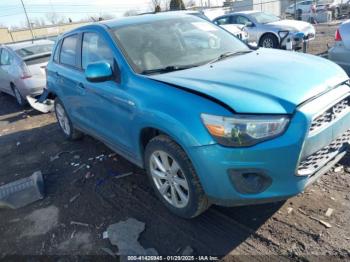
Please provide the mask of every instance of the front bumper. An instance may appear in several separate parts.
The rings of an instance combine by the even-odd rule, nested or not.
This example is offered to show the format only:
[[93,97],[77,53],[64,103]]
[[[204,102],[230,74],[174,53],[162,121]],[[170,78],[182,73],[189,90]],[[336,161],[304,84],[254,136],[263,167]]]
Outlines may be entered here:
[[295,33],[289,32],[287,35],[283,37],[281,37],[281,42],[280,44],[282,49],[286,48],[288,41],[291,41],[292,43],[293,49],[297,49],[302,47],[303,42],[307,42],[311,41],[315,39],[315,31],[314,33],[311,29],[310,31],[302,32],[293,32]]
[[[330,105],[330,101],[334,101],[350,92],[348,85],[337,88],[297,109],[286,132],[281,136],[272,140],[264,142],[248,148],[234,148],[224,147],[217,144],[195,147],[190,148],[188,152],[191,158],[205,191],[208,196],[214,203],[228,206],[254,204],[277,201],[291,197],[301,192],[331,168],[345,154],[344,150],[327,161],[323,166],[314,173],[308,176],[302,176],[298,175],[298,168],[301,162],[309,156],[330,144],[336,138],[340,136],[350,128],[350,113],[345,114],[330,125],[323,128],[319,131],[310,135],[308,130],[314,117]],[[241,193],[233,183],[230,174],[233,169],[237,175],[242,170],[253,170],[268,176],[271,182],[266,189],[258,193]]]

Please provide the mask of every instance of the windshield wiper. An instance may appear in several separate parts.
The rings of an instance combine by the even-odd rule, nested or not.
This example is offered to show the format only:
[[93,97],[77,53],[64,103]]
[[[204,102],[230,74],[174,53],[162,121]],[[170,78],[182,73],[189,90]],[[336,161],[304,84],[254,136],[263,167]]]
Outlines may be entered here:
[[211,60],[208,64],[214,63],[233,56],[244,54],[252,52],[252,50],[243,50],[245,51],[230,52],[226,52],[222,54],[218,57],[213,60]]
[[183,66],[174,65],[170,66],[167,66],[162,68],[150,69],[144,70],[140,73],[143,74],[150,74],[163,73],[167,73],[169,72],[183,70],[198,66],[199,65],[189,65]]

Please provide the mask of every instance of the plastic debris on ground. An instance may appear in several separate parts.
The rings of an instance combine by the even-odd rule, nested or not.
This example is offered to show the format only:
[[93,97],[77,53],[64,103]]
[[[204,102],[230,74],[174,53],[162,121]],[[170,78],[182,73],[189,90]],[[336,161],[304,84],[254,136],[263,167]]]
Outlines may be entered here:
[[36,201],[44,198],[44,184],[43,177],[41,171],[38,171],[33,173],[30,177],[20,179],[4,185],[0,186],[0,207],[8,207],[14,209],[20,208],[25,206]]
[[330,217],[332,214],[334,210],[332,208],[328,208],[325,214],[325,216]]

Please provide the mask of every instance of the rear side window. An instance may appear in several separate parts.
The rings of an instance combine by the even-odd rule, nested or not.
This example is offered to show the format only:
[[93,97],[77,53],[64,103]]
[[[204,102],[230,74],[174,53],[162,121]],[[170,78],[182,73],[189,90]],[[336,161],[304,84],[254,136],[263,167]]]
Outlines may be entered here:
[[82,68],[85,70],[89,64],[99,62],[106,62],[113,66],[113,60],[114,62],[113,54],[110,48],[106,42],[101,36],[96,33],[84,33],[83,37],[82,50]]
[[54,62],[58,63],[59,59],[59,51],[61,43],[61,41],[59,41],[56,46],[54,54],[53,59]]
[[30,56],[38,56],[42,54],[50,53],[52,49],[53,45],[53,43],[48,44],[34,45],[23,48],[16,50],[16,53],[23,58]]
[[6,49],[2,49],[1,53],[0,64],[3,65],[10,65],[12,63],[12,59],[11,55]]
[[76,67],[76,57],[77,59],[76,52],[77,48],[76,50],[78,40],[78,36],[77,35],[74,35],[64,38],[61,48],[60,57],[60,63],[67,65]]

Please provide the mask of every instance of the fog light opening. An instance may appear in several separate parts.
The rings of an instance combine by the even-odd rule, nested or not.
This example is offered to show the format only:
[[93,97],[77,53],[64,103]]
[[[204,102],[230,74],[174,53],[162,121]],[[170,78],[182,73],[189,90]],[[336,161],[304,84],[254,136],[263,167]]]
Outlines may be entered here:
[[246,170],[248,169],[240,170],[231,170],[233,169],[229,170],[229,175],[233,185],[238,192],[244,194],[255,194],[260,193],[264,191],[271,185],[272,181],[272,179],[263,172],[264,171],[253,169],[255,170]]

